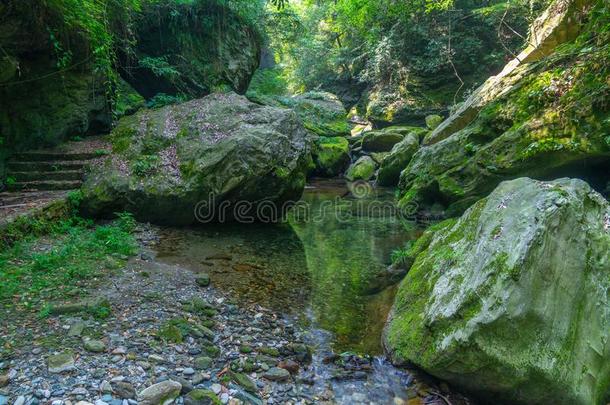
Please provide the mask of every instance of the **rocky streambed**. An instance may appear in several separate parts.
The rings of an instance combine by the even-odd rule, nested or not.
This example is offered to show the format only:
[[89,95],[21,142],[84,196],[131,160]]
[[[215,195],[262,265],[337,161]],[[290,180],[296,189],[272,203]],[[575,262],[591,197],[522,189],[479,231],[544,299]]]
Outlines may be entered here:
[[[227,225],[194,229],[172,229],[141,225],[138,231],[141,252],[124,269],[79,304],[53,308],[50,318],[22,319],[15,315],[2,325],[1,337],[13,346],[13,357],[0,363],[0,404],[69,404],[83,401],[99,405],[160,404],[174,399],[179,404],[235,403],[270,404],[294,403],[401,404],[467,403],[464,399],[449,392],[449,387],[414,377],[410,371],[393,368],[383,357],[380,345],[381,330],[394,296],[393,287],[387,288],[379,281],[393,246],[422,233],[416,226],[409,233],[395,217],[369,217],[354,209],[356,202],[380,201],[391,196],[378,192],[355,200],[343,185],[327,183],[308,188],[305,199],[314,214],[331,203],[350,215],[337,216],[335,210],[307,219],[293,218],[283,225]],[[109,308],[110,317],[92,317],[86,308]]]

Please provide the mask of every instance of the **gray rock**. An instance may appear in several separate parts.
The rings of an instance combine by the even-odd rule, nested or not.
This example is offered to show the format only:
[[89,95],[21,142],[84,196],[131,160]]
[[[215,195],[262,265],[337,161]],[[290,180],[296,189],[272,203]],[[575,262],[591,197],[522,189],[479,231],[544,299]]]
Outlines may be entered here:
[[263,377],[271,381],[277,381],[282,382],[286,381],[290,379],[290,372],[284,369],[277,367],[273,367],[266,371],[263,375]]
[[85,322],[81,321],[77,321],[70,325],[70,328],[68,332],[68,336],[75,337],[80,337],[82,334],[86,326]]
[[140,405],[169,405],[179,396],[182,388],[181,384],[175,381],[167,380],[151,386],[139,393],[138,398]]
[[124,381],[112,383],[112,387],[115,395],[122,399],[132,399],[136,398],[136,392],[135,387],[131,384]]
[[87,351],[95,353],[101,353],[105,351],[106,351],[106,346],[104,342],[100,340],[92,339],[85,339],[84,342],[84,347]]
[[49,356],[47,360],[48,368],[48,372],[56,374],[71,371],[75,369],[75,364],[73,352],[67,350],[63,352],[55,355]]

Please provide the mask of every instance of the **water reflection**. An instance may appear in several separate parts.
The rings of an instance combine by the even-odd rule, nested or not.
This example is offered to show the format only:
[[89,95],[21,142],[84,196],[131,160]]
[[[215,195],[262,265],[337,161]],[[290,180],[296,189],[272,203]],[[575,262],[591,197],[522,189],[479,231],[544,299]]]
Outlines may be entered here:
[[392,251],[417,236],[418,230],[381,208],[380,202],[393,202],[393,194],[384,190],[368,190],[366,194],[351,193],[346,184],[338,181],[325,181],[308,187],[302,201],[308,209],[306,217],[295,210],[288,218],[288,223],[280,225],[244,224],[207,225],[199,229],[187,230],[165,229],[158,247],[157,260],[208,273],[214,285],[221,290],[231,291],[235,297],[305,318],[308,313],[312,328],[328,330],[333,337],[329,343],[336,352],[349,351],[373,355],[381,353],[381,332],[394,297],[394,287],[385,288],[382,276],[389,264]]

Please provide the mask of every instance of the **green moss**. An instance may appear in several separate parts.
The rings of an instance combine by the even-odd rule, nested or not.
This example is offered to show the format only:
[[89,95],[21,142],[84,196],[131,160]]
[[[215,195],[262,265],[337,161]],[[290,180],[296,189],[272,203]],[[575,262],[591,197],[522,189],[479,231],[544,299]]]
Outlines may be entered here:
[[186,396],[189,403],[209,403],[213,405],[221,405],[222,403],[215,394],[211,391],[203,389],[196,389],[189,392]]

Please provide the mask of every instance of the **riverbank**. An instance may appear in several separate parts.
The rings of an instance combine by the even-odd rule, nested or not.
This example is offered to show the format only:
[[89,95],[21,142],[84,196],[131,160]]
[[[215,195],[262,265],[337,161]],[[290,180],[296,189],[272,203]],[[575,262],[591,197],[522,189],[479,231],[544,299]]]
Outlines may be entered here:
[[[220,232],[170,229],[138,224],[134,234],[138,243],[137,252],[126,264],[108,274],[95,287],[70,300],[70,305],[53,307],[47,315],[29,311],[4,310],[0,336],[5,350],[0,367],[6,386],[0,388],[2,403],[68,405],[82,400],[100,405],[145,402],[140,394],[145,388],[168,381],[177,381],[183,387],[176,403],[328,403],[361,404],[376,403],[417,404],[444,403],[441,394],[460,404],[445,384],[434,386],[415,381],[410,372],[394,368],[376,353],[358,355],[342,350],[351,347],[361,347],[362,334],[373,336],[380,331],[363,330],[353,338],[364,313],[383,318],[388,305],[378,305],[380,299],[391,302],[393,296],[353,295],[353,289],[345,286],[320,295],[320,274],[308,272],[308,264],[335,263],[330,281],[340,286],[343,264],[315,249],[303,252],[302,242],[291,230],[276,226],[266,236],[264,229]],[[324,241],[314,238],[316,228],[301,229],[301,236],[310,247],[322,245]],[[347,332],[325,330],[333,319],[338,326],[347,317],[352,317],[353,325]],[[337,235],[354,233],[353,224],[329,233]],[[378,237],[361,227],[361,235],[379,243]],[[300,290],[286,280],[302,284]],[[194,398],[205,393],[206,401]],[[327,305],[310,305],[321,300]],[[107,310],[90,311],[98,306]],[[345,300],[356,302],[346,307]],[[362,266],[352,260],[351,266]],[[267,238],[276,237],[276,244]],[[387,254],[387,247],[378,254]],[[286,274],[289,265],[294,270]]]

